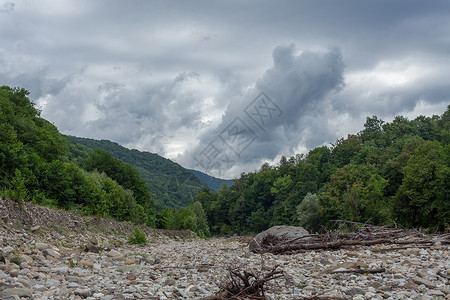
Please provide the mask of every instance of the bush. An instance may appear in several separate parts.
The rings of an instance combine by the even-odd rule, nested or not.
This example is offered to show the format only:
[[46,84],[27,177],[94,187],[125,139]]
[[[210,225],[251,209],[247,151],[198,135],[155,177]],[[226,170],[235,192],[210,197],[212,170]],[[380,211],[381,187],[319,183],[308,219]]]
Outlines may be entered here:
[[297,205],[297,213],[299,224],[309,231],[311,232],[319,230],[320,221],[319,216],[319,200],[315,194],[308,193],[304,198],[301,204]]
[[131,244],[138,244],[143,245],[147,244],[147,241],[145,233],[143,232],[138,228],[136,228],[132,236],[131,235],[128,241]]

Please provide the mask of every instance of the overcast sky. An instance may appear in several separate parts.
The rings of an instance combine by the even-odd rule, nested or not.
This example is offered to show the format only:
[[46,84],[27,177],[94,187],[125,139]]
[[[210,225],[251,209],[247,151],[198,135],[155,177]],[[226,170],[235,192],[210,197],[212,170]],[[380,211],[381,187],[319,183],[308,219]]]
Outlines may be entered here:
[[404,115],[411,119],[419,115],[442,115],[450,101],[450,1],[378,0],[330,1],[263,1],[259,0],[219,1],[132,1],[0,0],[0,85],[20,86],[30,91],[30,97],[42,111],[42,116],[55,124],[62,133],[76,136],[111,140],[127,147],[157,153],[181,164],[217,176],[229,178],[258,169],[266,161],[277,163],[281,155],[290,156],[323,145],[328,145],[337,139],[361,130],[367,116],[376,115],[387,122],[397,115]]

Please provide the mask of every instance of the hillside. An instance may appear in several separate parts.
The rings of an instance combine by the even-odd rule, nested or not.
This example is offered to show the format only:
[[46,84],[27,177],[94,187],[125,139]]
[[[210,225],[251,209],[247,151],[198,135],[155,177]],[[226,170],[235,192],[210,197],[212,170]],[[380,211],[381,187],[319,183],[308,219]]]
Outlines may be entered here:
[[114,142],[107,140],[98,140],[71,136],[67,136],[71,141],[82,145],[91,149],[95,149],[99,148],[109,152],[112,156],[135,166],[146,183],[152,196],[156,201],[158,208],[169,207],[178,208],[185,207],[192,203],[194,196],[201,190],[208,187],[205,183],[198,178],[191,172],[178,164],[157,154],[128,149]]
[[[93,150],[62,135],[54,125],[40,116],[40,112],[28,97],[29,92],[22,88],[13,88],[6,86],[0,86],[0,197],[11,199],[23,206],[28,203],[64,209],[85,216],[89,215],[146,225],[163,229],[182,230],[192,230],[202,237],[209,237],[209,230],[203,208],[199,202],[192,203],[193,195],[201,189],[208,190],[193,174],[170,161],[147,153],[134,152],[133,163],[139,165],[142,173],[155,184],[153,193],[166,195],[166,203],[159,203],[160,208],[165,204],[184,208],[155,210],[155,200],[152,196],[146,183],[135,166],[115,157],[107,151],[100,148]],[[129,159],[128,155],[131,151],[109,142],[102,142],[111,148],[113,153],[125,159]],[[147,171],[150,164],[153,168],[153,174]],[[150,160],[156,157],[156,163]]]
[[230,187],[234,184],[234,180],[229,180],[217,178],[197,170],[188,170],[190,171],[198,178],[203,182],[212,190],[217,192],[222,186],[224,184],[225,184],[229,187]]

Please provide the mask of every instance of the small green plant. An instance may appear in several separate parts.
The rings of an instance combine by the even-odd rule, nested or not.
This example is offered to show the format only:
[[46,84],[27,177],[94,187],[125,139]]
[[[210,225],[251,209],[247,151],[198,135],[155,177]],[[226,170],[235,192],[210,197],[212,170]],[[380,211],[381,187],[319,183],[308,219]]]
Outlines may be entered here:
[[75,266],[75,264],[73,260],[71,259],[69,259],[69,264],[71,268],[74,268]]
[[131,235],[128,241],[131,244],[138,244],[143,245],[147,244],[147,239],[145,233],[143,232],[138,228],[136,228],[132,236]]

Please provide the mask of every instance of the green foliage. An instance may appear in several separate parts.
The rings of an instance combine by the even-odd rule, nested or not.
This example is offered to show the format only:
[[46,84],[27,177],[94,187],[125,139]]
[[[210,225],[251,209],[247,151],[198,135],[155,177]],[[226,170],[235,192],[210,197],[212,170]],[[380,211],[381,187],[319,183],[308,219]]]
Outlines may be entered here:
[[131,244],[134,244],[143,245],[147,244],[147,239],[145,233],[140,230],[137,226],[135,230],[129,238],[128,242]]
[[[110,141],[104,140],[97,140],[68,136],[66,138],[77,145],[82,145],[89,149],[89,152],[79,146],[71,147],[69,143],[70,152],[69,155],[72,161],[81,161],[94,150],[101,149],[108,152],[114,158],[122,160],[124,162],[135,166],[141,177],[145,182],[146,187],[156,202],[157,209],[163,209],[165,206],[179,208],[186,207],[192,203],[193,196],[207,186],[190,171],[171,161],[156,154],[134,150],[130,150]],[[96,161],[94,165],[90,165],[89,169],[101,166],[103,160],[114,163],[110,158],[102,157],[101,153],[94,154],[94,159],[102,158]],[[100,171],[104,171],[110,176],[106,169],[96,168]],[[116,173],[117,167],[112,169],[112,173]],[[119,182],[118,178],[113,178]]]
[[202,238],[207,238],[210,236],[210,232],[206,215],[202,205],[199,201],[194,201],[191,205],[183,209],[173,209],[167,208],[157,213],[157,224],[162,228],[170,229],[175,230],[189,230],[197,233],[198,236]]
[[403,171],[404,175],[402,184],[397,192],[395,199],[395,215],[401,222],[414,227],[421,226],[431,228],[443,229],[450,224],[450,203],[449,199],[450,191],[450,168],[448,162],[450,160],[449,153],[444,151],[444,147],[437,141],[428,141],[418,147],[414,153],[409,159],[407,164]]
[[367,118],[363,130],[359,133],[337,141],[331,148],[324,146],[313,149],[306,155],[297,155],[290,158],[282,157],[278,165],[274,167],[265,162],[258,172],[243,174],[230,189],[224,188],[215,193],[203,191],[194,198],[202,203],[212,234],[252,233],[266,229],[270,226],[282,224],[289,225],[300,225],[312,231],[318,230],[321,224],[332,230],[337,219],[383,225],[395,221],[401,225],[411,227],[424,227],[442,230],[449,225],[450,202],[449,198],[450,132],[450,105],[442,116],[425,117],[420,116],[411,121],[404,117],[398,116],[390,124],[374,116]]
[[[133,167],[113,158],[108,154],[93,151],[81,145],[77,145],[59,133],[55,126],[40,117],[40,112],[35,108],[33,103],[27,98],[28,92],[23,89],[2,86],[0,90],[0,188],[5,196],[15,199],[20,203],[24,200],[39,204],[80,211],[84,214],[91,214],[150,225],[154,225],[155,218],[154,205],[153,201],[144,182],[140,177],[138,171]],[[80,167],[86,161],[91,172],[87,172]],[[95,166],[106,173],[94,172]]]
[[311,232],[317,232],[319,229],[320,221],[319,208],[320,204],[318,198],[315,194],[308,193],[304,198],[302,202],[297,207],[297,214],[299,225]]

